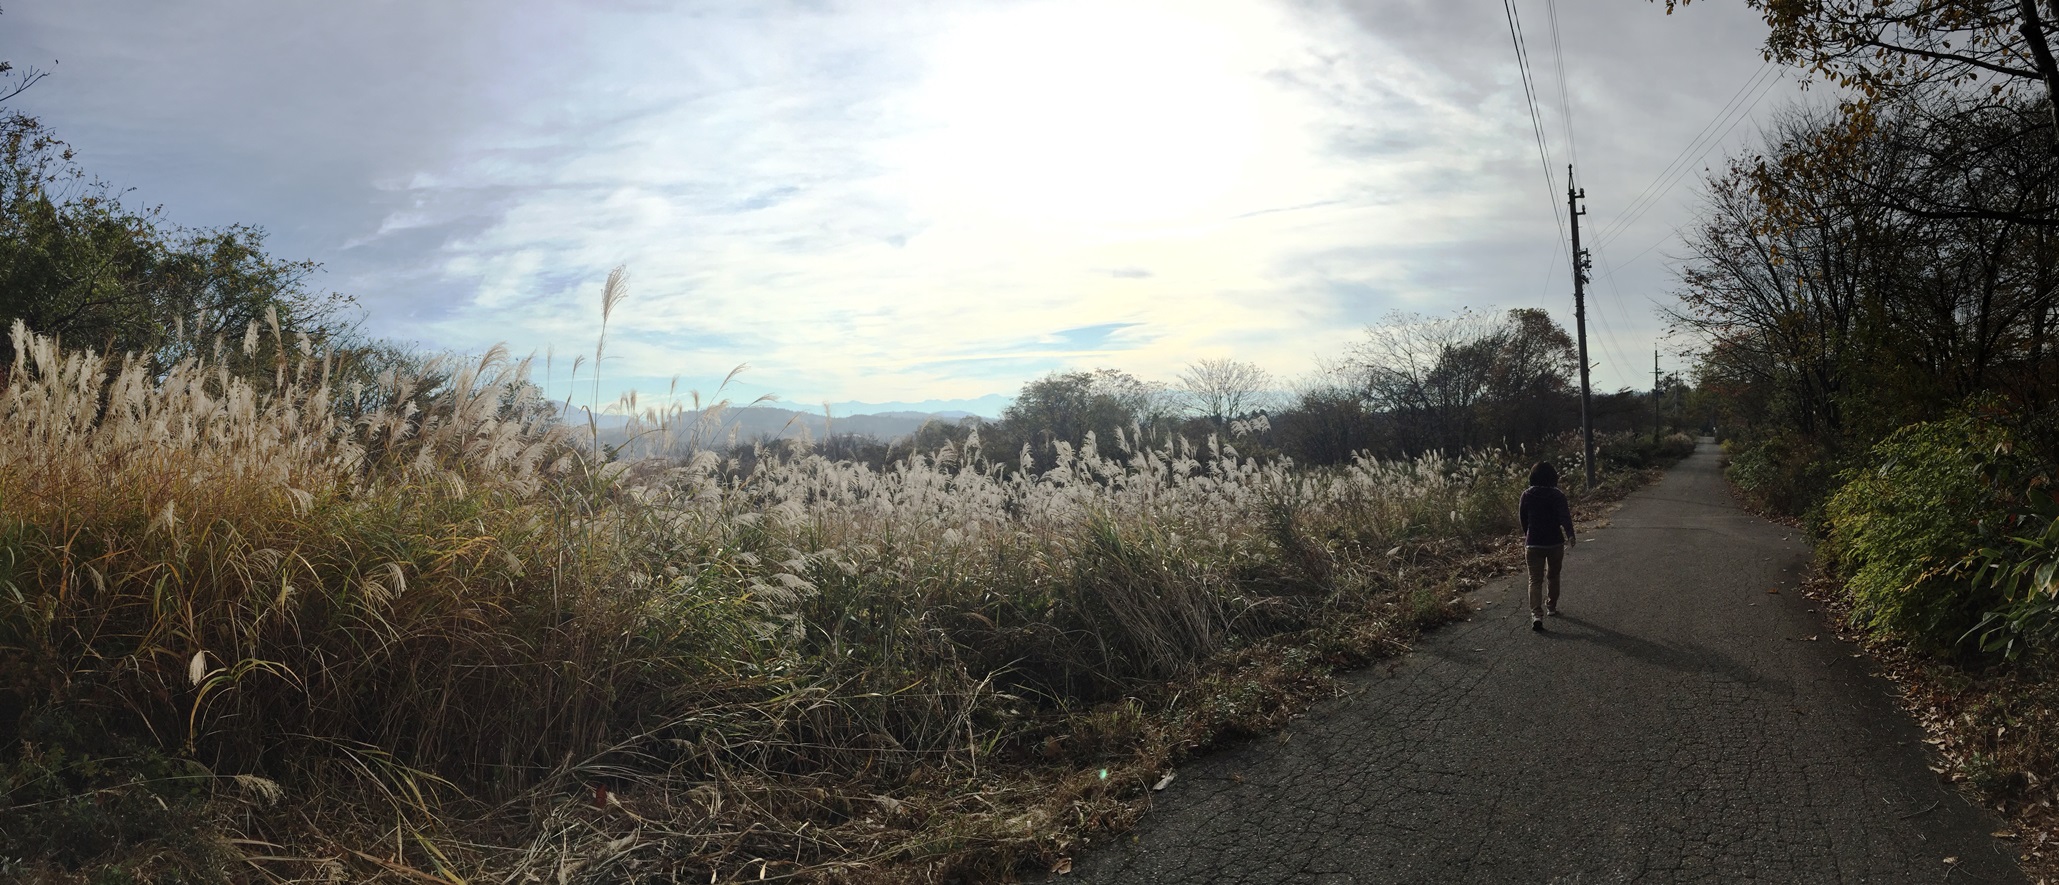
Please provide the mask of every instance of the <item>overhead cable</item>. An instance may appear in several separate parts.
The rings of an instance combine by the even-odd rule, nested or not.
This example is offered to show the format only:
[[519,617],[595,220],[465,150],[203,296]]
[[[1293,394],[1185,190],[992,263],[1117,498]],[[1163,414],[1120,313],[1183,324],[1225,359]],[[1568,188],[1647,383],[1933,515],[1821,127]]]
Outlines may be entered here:
[[1548,197],[1562,243],[1567,239],[1566,220],[1559,214],[1547,146],[1536,96],[1537,92],[1518,13],[1512,0],[1503,0],[1525,96],[1527,109],[1532,123]]
[[[1785,75],[1785,71],[1763,62],[1761,67],[1687,146],[1597,236],[1598,245],[1607,245],[1624,233],[1695,169],[1697,163],[1724,140],[1737,125],[1747,119],[1759,103]],[[1743,100],[1748,95],[1752,95],[1748,103]]]

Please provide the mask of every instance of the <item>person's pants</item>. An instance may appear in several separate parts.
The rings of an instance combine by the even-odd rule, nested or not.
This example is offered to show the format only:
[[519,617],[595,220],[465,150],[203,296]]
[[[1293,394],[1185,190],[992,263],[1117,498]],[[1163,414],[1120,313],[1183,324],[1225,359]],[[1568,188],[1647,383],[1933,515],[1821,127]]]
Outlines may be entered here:
[[[1561,544],[1547,547],[1526,547],[1529,573],[1529,588],[1528,601],[1533,617],[1543,617],[1546,600],[1555,609],[1560,595],[1560,577],[1564,560],[1565,546]],[[1548,598],[1545,594],[1548,583]]]

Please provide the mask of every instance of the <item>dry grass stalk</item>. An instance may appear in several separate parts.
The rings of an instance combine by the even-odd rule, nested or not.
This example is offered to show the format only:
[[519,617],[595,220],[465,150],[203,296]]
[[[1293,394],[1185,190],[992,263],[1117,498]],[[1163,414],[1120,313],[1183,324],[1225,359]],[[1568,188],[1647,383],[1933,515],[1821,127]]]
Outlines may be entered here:
[[[287,340],[274,323],[153,377],[138,363],[71,351],[17,327],[15,364],[0,406],[0,633],[10,666],[47,677],[25,702],[132,735],[240,784],[237,796],[312,810],[315,827],[281,814],[224,818],[239,836],[313,858],[304,875],[403,876],[395,870],[540,881],[755,876],[823,881],[988,875],[1019,860],[1067,851],[1080,832],[1121,823],[1147,770],[1229,728],[1260,727],[1281,705],[1236,712],[1231,674],[1270,634],[1331,635],[1334,653],[1248,657],[1248,665],[1295,685],[1444,611],[1394,592],[1511,529],[1518,471],[1496,454],[1355,463],[1327,471],[1244,458],[1223,443],[1123,434],[1113,450],[1058,444],[1053,468],[1028,475],[987,459],[977,438],[876,471],[789,445],[763,450],[748,472],[711,451],[705,407],[648,409],[632,429],[675,458],[607,462],[568,440],[560,415],[503,349],[346,386],[314,342]],[[1136,698],[1189,697],[1147,712]],[[622,296],[612,275],[603,309]]]

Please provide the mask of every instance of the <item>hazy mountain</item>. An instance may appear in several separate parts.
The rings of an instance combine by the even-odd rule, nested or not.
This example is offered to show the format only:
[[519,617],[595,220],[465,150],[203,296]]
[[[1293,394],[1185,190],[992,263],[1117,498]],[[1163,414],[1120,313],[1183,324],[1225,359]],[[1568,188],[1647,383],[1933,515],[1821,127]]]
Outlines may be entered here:
[[[888,402],[872,403],[856,401],[835,402],[827,404],[834,416],[918,414],[927,416],[950,417],[978,416],[995,421],[1014,398],[996,393],[972,399],[928,400],[916,402]],[[786,403],[791,407],[799,407],[798,403]]]
[[[831,416],[827,421],[820,410],[809,412],[767,405],[726,409],[704,419],[701,412],[683,412],[679,417],[675,435],[724,446],[755,441],[805,438],[818,441],[830,435],[854,434],[886,442],[909,436],[926,423],[934,421],[953,425],[973,415],[964,411],[929,412],[910,410],[844,415],[837,412],[833,403]],[[628,435],[627,423],[621,416],[605,415],[596,420],[603,444],[620,444]],[[584,413],[574,412],[567,423],[582,430],[587,426]]]

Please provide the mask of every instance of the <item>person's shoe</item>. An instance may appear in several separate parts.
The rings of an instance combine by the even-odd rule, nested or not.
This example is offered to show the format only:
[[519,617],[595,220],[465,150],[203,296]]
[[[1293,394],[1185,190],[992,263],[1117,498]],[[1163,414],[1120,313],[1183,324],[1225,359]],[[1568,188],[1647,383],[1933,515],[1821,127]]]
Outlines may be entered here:
[[1545,611],[1546,616],[1555,617],[1560,616],[1560,613],[1556,606],[1548,606]]
[[1531,629],[1536,632],[1540,632],[1544,630],[1543,620],[1541,617],[1533,616]]

